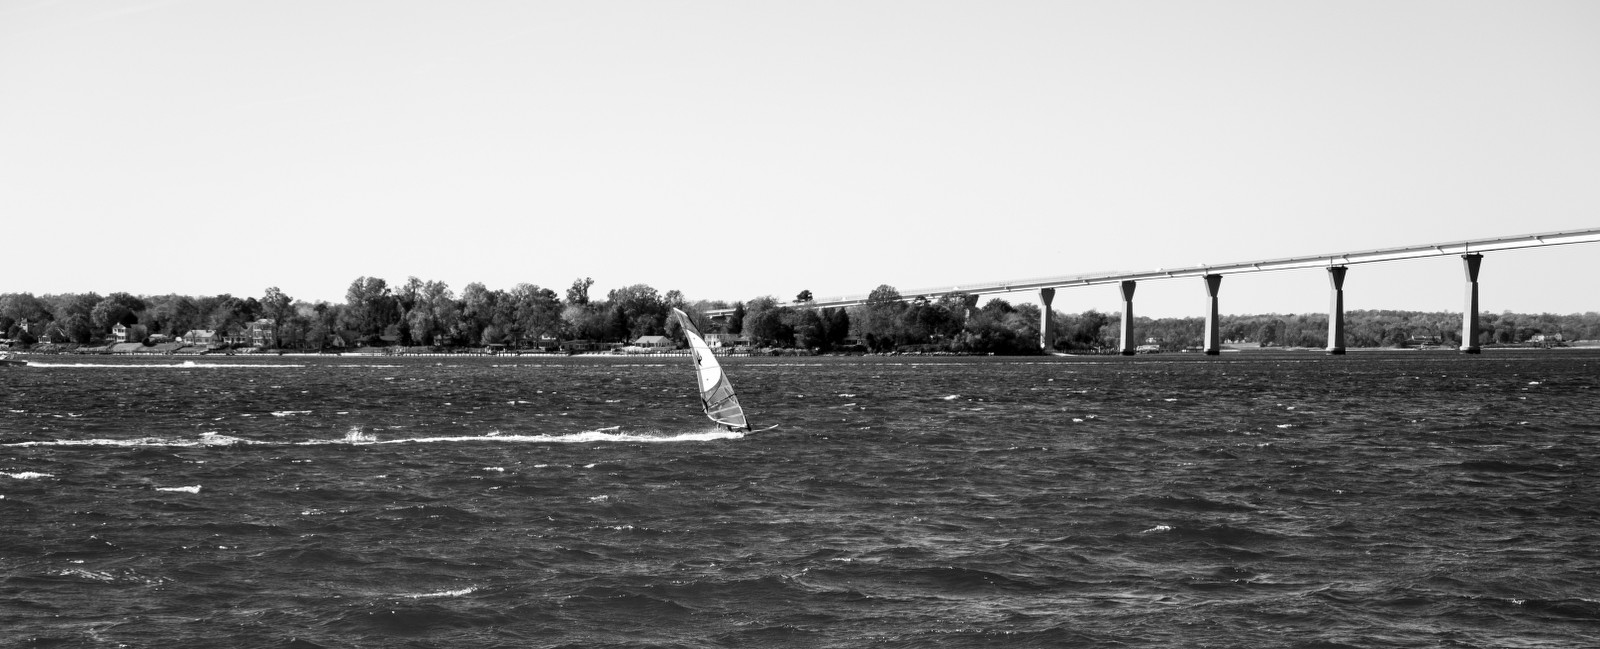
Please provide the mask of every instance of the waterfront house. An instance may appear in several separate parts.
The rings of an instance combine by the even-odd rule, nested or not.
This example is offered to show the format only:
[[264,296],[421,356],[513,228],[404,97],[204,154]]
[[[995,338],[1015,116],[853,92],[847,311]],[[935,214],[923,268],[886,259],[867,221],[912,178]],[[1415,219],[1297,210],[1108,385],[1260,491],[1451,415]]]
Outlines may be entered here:
[[117,343],[124,343],[128,342],[128,327],[127,327],[119,322],[112,327],[112,332]]
[[248,324],[248,344],[253,346],[266,347],[275,346],[276,341],[275,332],[276,328],[274,319],[262,318]]
[[216,330],[189,330],[183,334],[180,338],[182,342],[189,345],[206,347],[221,344],[221,337]]
[[249,338],[247,331],[244,327],[237,325],[229,327],[220,337],[221,342],[226,345],[233,346],[243,346],[248,342]]
[[672,349],[676,346],[671,339],[665,336],[653,335],[639,336],[633,343],[634,346],[651,349]]
[[738,334],[720,333],[709,333],[704,336],[708,346],[714,348],[733,347],[744,344],[748,344],[748,339]]

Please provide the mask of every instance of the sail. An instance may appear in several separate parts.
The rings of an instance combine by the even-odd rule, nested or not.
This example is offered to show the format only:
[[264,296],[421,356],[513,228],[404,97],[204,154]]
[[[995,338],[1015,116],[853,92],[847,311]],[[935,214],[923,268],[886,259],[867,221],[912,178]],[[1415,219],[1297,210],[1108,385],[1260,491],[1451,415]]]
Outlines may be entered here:
[[689,343],[698,378],[698,387],[705,412],[710,419],[730,430],[750,430],[749,424],[730,383],[703,337],[684,312],[673,308],[674,316],[683,328]]

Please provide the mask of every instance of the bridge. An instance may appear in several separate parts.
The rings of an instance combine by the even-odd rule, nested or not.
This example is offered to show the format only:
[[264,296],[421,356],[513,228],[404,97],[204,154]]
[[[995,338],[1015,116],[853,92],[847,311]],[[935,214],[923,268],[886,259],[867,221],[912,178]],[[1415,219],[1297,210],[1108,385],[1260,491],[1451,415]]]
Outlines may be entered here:
[[[1036,290],[1042,307],[1041,346],[1048,347],[1055,338],[1051,303],[1057,289],[1118,283],[1123,300],[1119,349],[1123,355],[1134,355],[1136,346],[1133,336],[1133,298],[1139,281],[1185,278],[1202,278],[1210,300],[1204,328],[1204,353],[1214,355],[1221,353],[1218,297],[1223,276],[1229,274],[1326,268],[1330,284],[1328,354],[1345,354],[1343,282],[1349,265],[1458,255],[1462,258],[1465,277],[1461,352],[1478,354],[1478,279],[1484,252],[1489,252],[1560,245],[1600,242],[1600,228],[1389,248],[1136,272],[1105,273],[984,282],[900,292],[902,301],[960,296],[972,307],[980,295]],[[849,307],[867,304],[868,294],[823,298],[800,304],[808,308]],[[732,313],[732,309],[707,310],[708,317],[723,318]]]

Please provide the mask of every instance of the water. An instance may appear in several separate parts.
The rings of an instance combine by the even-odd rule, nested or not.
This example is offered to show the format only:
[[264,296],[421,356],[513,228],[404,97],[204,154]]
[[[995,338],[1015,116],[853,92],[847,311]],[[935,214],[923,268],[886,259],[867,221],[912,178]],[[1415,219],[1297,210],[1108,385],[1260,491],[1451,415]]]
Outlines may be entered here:
[[0,645],[11,647],[1133,647],[1581,647],[1600,637],[1599,353],[1532,352],[1442,353],[1289,354],[1078,359],[729,359],[725,364],[756,425],[780,428],[750,437],[715,430],[699,413],[687,358],[366,359],[301,357],[174,359],[43,358],[0,376]]

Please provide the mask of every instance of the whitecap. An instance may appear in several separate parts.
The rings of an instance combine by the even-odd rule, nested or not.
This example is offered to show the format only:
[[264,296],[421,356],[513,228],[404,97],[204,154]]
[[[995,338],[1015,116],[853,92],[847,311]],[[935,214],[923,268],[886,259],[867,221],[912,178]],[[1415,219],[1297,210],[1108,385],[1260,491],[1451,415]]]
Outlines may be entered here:
[[77,568],[68,568],[70,569],[55,570],[48,573],[53,576],[66,577],[73,577],[102,582],[110,583],[116,580],[114,576],[107,572],[99,571],[93,571]]
[[199,485],[194,485],[190,486],[170,487],[157,487],[155,491],[172,492],[182,492],[194,494],[198,494],[202,487]]
[[1143,531],[1140,534],[1159,533],[1163,533],[1171,531],[1175,528],[1171,526],[1165,525],[1158,525],[1154,527]]
[[2,475],[19,480],[56,477],[52,474],[28,471],[13,473],[0,473]]
[[348,431],[343,439],[344,442],[353,444],[362,443],[376,443],[378,440],[376,434],[364,432],[358,427],[354,427]]
[[740,439],[747,433],[721,430],[663,435],[652,432],[630,433],[616,432],[619,427],[609,427],[604,429],[557,435],[541,435],[507,434],[495,431],[481,435],[445,436],[378,440],[375,435],[354,429],[342,440],[336,441],[318,440],[298,443],[301,445],[317,445],[333,443],[371,444],[469,443],[478,442],[517,443],[584,443],[607,442],[652,443],[693,442]]
[[299,411],[275,411],[271,413],[272,416],[279,417],[286,417],[296,415],[310,414],[314,411],[306,410]]
[[961,396],[958,394],[953,394],[941,398],[947,401],[955,400]]
[[457,597],[467,595],[477,591],[478,587],[468,587],[466,588],[425,593],[405,595],[405,597],[413,599],[451,597]]

